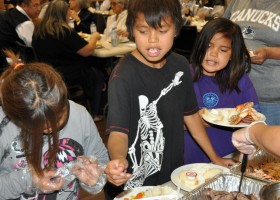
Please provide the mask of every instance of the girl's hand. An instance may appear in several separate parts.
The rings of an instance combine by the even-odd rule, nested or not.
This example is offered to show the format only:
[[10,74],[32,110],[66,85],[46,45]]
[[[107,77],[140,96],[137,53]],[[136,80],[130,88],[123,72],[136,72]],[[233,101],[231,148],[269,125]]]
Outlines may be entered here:
[[207,108],[203,108],[198,111],[200,112],[198,112],[201,119],[202,123],[204,126],[205,127],[211,127],[211,125],[205,121],[202,117],[202,113],[203,115],[204,113],[206,109]]
[[89,186],[95,186],[98,181],[99,177],[103,172],[103,169],[99,169],[97,160],[94,160],[90,159],[90,157],[81,156],[77,159],[81,161],[81,164],[74,166],[71,171],[74,175],[76,175],[79,180]]
[[223,158],[218,156],[215,160],[212,161],[214,165],[215,164],[220,165],[225,167],[229,167],[235,164],[236,162],[236,161],[230,158]]
[[106,167],[105,172],[107,175],[107,180],[113,184],[117,186],[119,186],[123,184],[128,181],[131,177],[132,175],[126,172],[128,165],[128,163],[126,159],[122,158],[118,159],[116,159],[109,162]]
[[32,179],[34,187],[35,187],[40,190],[41,193],[51,193],[55,191],[59,190],[63,187],[64,181],[64,179],[59,176],[57,176],[57,171],[55,170],[44,170],[43,173],[42,177],[38,176],[34,170],[32,170]]

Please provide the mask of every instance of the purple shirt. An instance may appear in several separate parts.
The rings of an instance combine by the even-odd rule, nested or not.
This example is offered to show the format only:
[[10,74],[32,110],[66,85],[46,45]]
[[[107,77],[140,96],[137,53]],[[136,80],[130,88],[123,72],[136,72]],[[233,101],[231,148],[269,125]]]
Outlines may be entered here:
[[[259,110],[259,104],[256,93],[252,83],[247,74],[244,74],[239,81],[238,85],[241,91],[242,92],[238,93],[234,90],[230,94],[228,90],[222,94],[214,78],[210,76],[202,75],[198,81],[194,82],[194,86],[197,99],[200,109],[205,108],[213,109],[214,108],[231,108],[243,103],[250,101],[254,102],[256,110]],[[206,130],[214,148],[219,156],[223,157],[235,151],[236,149],[232,144],[231,139],[234,128],[227,128],[220,126],[211,126],[213,127],[206,128]],[[210,161],[206,154],[202,150],[199,146],[192,138],[188,131],[185,131],[184,135],[185,137],[185,143],[184,160],[185,164],[196,163],[206,163]]]

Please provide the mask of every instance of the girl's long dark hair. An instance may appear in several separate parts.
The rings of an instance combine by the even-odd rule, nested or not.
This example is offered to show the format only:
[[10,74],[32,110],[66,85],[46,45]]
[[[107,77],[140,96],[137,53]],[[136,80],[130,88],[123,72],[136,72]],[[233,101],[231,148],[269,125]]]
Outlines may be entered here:
[[239,94],[241,89],[237,86],[240,79],[245,73],[250,71],[251,67],[251,62],[250,57],[242,36],[242,32],[239,26],[233,22],[227,19],[221,18],[217,18],[210,21],[203,27],[195,44],[193,52],[191,58],[191,62],[194,68],[194,81],[198,81],[202,73],[202,69],[201,65],[205,56],[211,40],[216,33],[222,33],[224,37],[231,40],[231,44],[232,52],[230,60],[226,67],[222,70],[216,73],[215,78],[217,82],[222,93],[223,93],[227,90],[231,91],[236,90]]
[[49,169],[55,166],[57,156],[59,132],[58,122],[63,114],[68,111],[67,89],[60,75],[49,65],[42,63],[29,63],[25,64],[21,63],[17,63],[17,59],[10,51],[8,56],[13,58],[14,62],[2,74],[0,78],[0,87],[1,105],[5,113],[11,121],[17,125],[21,129],[20,136],[21,143],[28,163],[35,171],[38,175],[42,175],[43,171],[41,164],[42,164],[42,153],[44,130],[47,128],[53,130],[45,136],[48,138],[49,150],[48,165],[45,167]]

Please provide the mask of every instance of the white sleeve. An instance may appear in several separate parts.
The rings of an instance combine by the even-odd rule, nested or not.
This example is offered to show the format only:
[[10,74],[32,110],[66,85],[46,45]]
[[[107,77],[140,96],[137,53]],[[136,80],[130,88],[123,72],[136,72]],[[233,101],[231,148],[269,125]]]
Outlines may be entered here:
[[111,8],[110,1],[111,0],[104,0],[101,5],[100,8],[101,11],[104,11],[109,10],[110,6]]
[[20,39],[23,40],[26,46],[31,47],[33,33],[34,31],[34,26],[33,22],[29,21],[26,21],[20,24],[16,27],[16,31]]

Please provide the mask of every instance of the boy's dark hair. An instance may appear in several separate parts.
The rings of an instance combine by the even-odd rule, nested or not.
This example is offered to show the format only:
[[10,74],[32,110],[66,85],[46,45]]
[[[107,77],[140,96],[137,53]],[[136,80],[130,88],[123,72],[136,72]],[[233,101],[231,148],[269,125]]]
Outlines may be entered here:
[[21,130],[20,137],[21,142],[27,161],[38,174],[42,175],[42,169],[41,165],[42,161],[43,132],[46,127],[53,129],[47,136],[49,144],[49,150],[48,165],[45,167],[49,169],[55,167],[56,157],[57,159],[59,131],[58,122],[60,118],[68,109],[67,90],[66,86],[61,77],[51,66],[43,63],[29,63],[27,64],[21,64],[8,67],[2,74],[0,79],[1,85],[1,105],[5,113],[11,121],[15,123]]
[[174,23],[175,27],[176,35],[178,35],[181,29],[183,22],[181,10],[181,5],[179,1],[180,0],[130,0],[128,6],[128,14],[126,22],[126,25],[129,32],[129,36],[131,40],[135,40],[133,38],[133,29],[135,22],[135,21],[139,14],[144,14],[145,19],[148,25],[154,28],[162,27],[161,26],[161,21],[165,19],[167,17],[171,17]]
[[217,82],[222,93],[224,93],[227,89],[231,92],[235,89],[239,94],[241,89],[237,86],[240,79],[245,73],[250,71],[251,67],[251,62],[250,57],[243,38],[241,28],[236,24],[230,20],[223,18],[217,18],[212,20],[211,20],[204,26],[199,35],[195,44],[193,52],[191,58],[191,62],[194,68],[194,81],[198,81],[202,73],[202,69],[201,65],[205,56],[211,40],[216,33],[222,33],[225,38],[229,38],[231,40],[231,44],[232,52],[230,60],[227,66],[222,70],[216,73],[215,78]]

